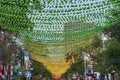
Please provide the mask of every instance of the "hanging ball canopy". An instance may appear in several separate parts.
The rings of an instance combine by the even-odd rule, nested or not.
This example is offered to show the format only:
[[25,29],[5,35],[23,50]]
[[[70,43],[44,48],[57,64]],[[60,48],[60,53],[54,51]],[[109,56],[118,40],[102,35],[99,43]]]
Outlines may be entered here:
[[61,42],[72,41],[83,40],[92,37],[92,36],[97,34],[103,30],[103,29],[112,25],[115,24],[119,23],[119,17],[120,19],[119,10],[119,4],[120,4],[119,0],[74,0],[53,0],[55,1],[49,0],[27,0],[23,1],[19,0],[1,0],[0,3],[0,17],[1,15],[0,22],[0,27],[6,29],[16,32],[20,33],[20,35],[22,38],[27,37],[32,39],[41,40],[47,42],[53,42],[51,43],[57,42]]
[[[87,40],[101,32],[105,29],[119,23],[120,21],[120,0],[0,0],[0,28],[9,30],[17,34],[17,38],[24,39],[28,38],[25,42],[27,46],[26,47],[31,54],[33,58],[44,63],[51,72],[51,73],[55,75],[54,77],[56,77],[56,75],[60,75],[65,72],[65,70],[69,68],[68,64],[65,63],[64,57],[66,53],[74,52],[76,47],[81,46],[82,42],[83,44],[84,42],[83,41]],[[58,64],[60,67],[60,69],[58,69]],[[87,42],[84,44],[88,44],[88,42]],[[61,66],[59,64],[62,62]]]

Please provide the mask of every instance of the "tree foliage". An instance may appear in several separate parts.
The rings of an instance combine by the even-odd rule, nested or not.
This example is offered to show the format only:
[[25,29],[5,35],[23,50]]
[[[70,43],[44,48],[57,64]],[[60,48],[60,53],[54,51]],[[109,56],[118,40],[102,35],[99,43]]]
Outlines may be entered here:
[[[69,74],[78,73],[78,74],[82,74],[84,72],[85,69],[84,69],[84,61],[83,60],[80,60],[80,61],[76,62],[71,65],[70,68],[64,74],[62,74],[62,77],[67,77],[68,75],[70,76]],[[72,76],[72,75],[71,76]]]
[[11,60],[11,57],[14,52],[16,48],[16,44],[13,42],[12,37],[12,33],[10,31],[4,30],[5,31],[1,31],[0,34],[0,45],[2,49],[2,54],[1,52],[2,56],[1,54],[2,58],[2,60],[4,64],[8,64]]
[[113,37],[119,41],[120,43],[120,24],[114,26],[110,28],[109,27],[109,31],[111,32],[111,37]]
[[34,68],[32,72],[33,75],[39,75],[40,74],[46,77],[51,77],[51,74],[42,63],[32,59],[31,63],[32,61],[32,68]]
[[118,70],[120,70],[120,43],[117,41],[115,40],[111,42],[108,47],[106,51],[105,52],[107,63],[109,63],[109,65],[110,65],[114,66],[112,67]]

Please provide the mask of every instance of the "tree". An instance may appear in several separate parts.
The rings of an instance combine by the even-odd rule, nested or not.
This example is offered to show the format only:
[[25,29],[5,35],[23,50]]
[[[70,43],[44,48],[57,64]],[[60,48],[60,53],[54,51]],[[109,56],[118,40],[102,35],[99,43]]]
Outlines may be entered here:
[[120,60],[119,62],[120,58],[120,53],[119,55],[120,51],[120,44],[116,39],[112,39],[108,41],[107,44],[106,49],[104,51],[100,52],[99,52],[95,55],[93,56],[94,66],[94,70],[96,71],[100,71],[101,73],[105,73],[105,69],[109,69],[107,70],[110,71],[114,70],[119,71],[120,69]]
[[33,68],[32,75],[39,75],[40,74],[44,76],[45,77],[51,77],[52,75],[51,74],[42,63],[37,61],[33,59],[30,61],[32,62],[32,66],[31,67]]
[[115,40],[111,41],[111,42],[108,47],[106,51],[105,52],[106,58],[107,56],[107,61],[108,65],[113,66],[113,69],[115,69],[119,71],[120,69],[120,43],[118,41]]
[[114,38],[120,42],[120,23],[118,23],[118,24],[111,27],[105,30],[105,32],[110,33],[111,37]]
[[74,73],[82,74],[84,71],[84,61],[81,59],[80,61],[73,63],[67,71],[63,74],[62,73],[62,77],[68,78],[66,77],[68,76],[72,76],[73,72]]
[[0,33],[0,44],[1,48],[2,52],[1,50],[1,56],[0,54],[1,58],[0,61],[2,62],[3,68],[3,75],[4,73],[4,67],[7,66],[8,66],[8,72],[7,70],[8,75],[6,76],[10,76],[10,66],[12,55],[15,51],[16,49],[16,44],[13,43],[12,37],[12,33],[10,31],[6,30],[2,30]]

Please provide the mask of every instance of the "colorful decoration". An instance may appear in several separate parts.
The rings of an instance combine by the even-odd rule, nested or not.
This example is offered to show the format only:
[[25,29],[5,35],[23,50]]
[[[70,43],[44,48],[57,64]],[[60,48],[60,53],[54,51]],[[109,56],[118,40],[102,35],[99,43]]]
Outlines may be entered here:
[[[39,47],[33,47],[36,48],[40,52],[36,54],[32,54],[32,55],[35,59],[37,55],[40,60],[39,54],[42,54],[49,53],[44,56],[52,57],[51,56],[51,54],[55,58],[57,54],[61,54],[60,57],[64,58],[64,55],[62,55],[73,51],[77,46],[81,45],[85,41],[101,32],[106,28],[119,23],[120,21],[120,0],[0,0],[0,28],[2,29],[6,29],[14,32],[18,34],[19,33],[18,37],[22,39],[28,38],[36,41],[36,39],[40,43]],[[28,50],[30,47],[30,50],[34,50],[33,48],[28,46]],[[59,59],[59,56],[56,58]],[[81,43],[77,43],[81,41]],[[39,43],[34,43],[37,44]]]
[[1,4],[0,9],[1,10],[0,15],[1,16],[0,21],[0,26],[1,28],[10,30],[16,32],[20,33],[20,35],[22,38],[27,37],[33,39],[35,39],[53,43],[56,42],[72,41],[83,40],[91,37],[97,34],[103,30],[103,29],[119,22],[120,15],[118,14],[120,9],[119,4],[120,4],[119,0],[111,1],[113,0],[53,0],[55,1],[49,0],[39,0],[41,1],[35,0],[27,0],[23,1],[17,0],[1,0],[0,3]]

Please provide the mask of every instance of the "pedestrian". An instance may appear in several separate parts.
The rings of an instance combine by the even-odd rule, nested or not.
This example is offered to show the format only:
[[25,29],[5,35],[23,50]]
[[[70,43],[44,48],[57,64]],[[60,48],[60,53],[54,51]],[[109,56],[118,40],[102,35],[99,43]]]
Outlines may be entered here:
[[118,80],[118,75],[114,69],[111,73],[111,80]]
[[101,76],[100,80],[105,80],[105,75],[101,75]]
[[114,69],[111,73],[111,80],[115,80],[115,71]]
[[83,80],[83,75],[80,75],[80,79],[78,80]]

